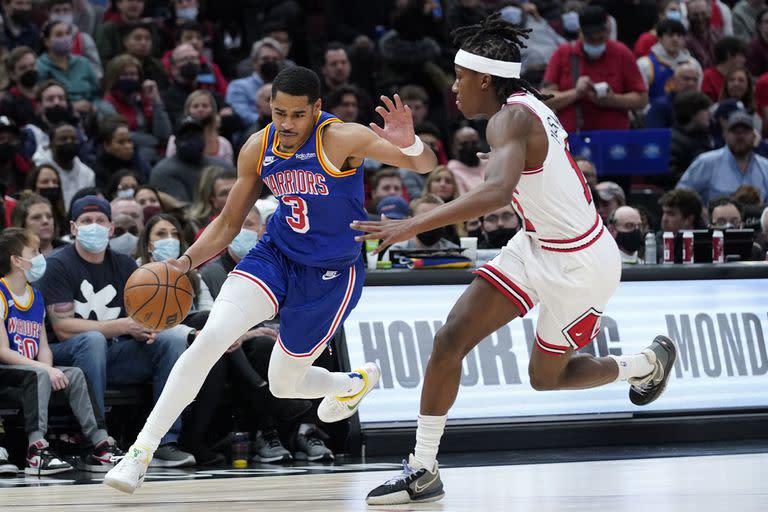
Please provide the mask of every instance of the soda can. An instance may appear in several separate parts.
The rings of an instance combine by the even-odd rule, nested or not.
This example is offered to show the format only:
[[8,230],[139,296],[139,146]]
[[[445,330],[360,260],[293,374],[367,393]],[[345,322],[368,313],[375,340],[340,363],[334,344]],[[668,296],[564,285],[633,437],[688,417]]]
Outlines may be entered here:
[[712,237],[712,249],[713,247],[712,259],[713,263],[724,263],[724,236],[722,230],[714,230]]
[[694,236],[692,232],[688,231],[683,233],[683,264],[689,264],[694,263],[693,249],[694,245]]
[[663,264],[674,264],[674,233],[670,232],[663,232]]

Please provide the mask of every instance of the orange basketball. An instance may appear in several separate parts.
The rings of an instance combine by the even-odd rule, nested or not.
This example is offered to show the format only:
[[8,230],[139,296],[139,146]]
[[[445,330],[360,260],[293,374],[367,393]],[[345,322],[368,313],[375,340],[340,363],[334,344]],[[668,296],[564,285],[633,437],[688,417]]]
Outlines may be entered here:
[[192,305],[193,293],[190,281],[186,275],[175,270],[164,262],[152,262],[139,267],[129,278],[124,289],[124,302],[127,313],[138,323],[150,330],[164,330],[178,325],[187,315]]

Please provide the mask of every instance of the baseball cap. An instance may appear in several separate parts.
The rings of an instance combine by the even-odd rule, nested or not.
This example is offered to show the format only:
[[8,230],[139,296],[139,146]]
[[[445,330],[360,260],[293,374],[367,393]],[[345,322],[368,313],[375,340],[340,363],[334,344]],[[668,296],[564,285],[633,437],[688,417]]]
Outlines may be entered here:
[[744,104],[739,100],[732,98],[727,98],[718,102],[717,107],[714,112],[714,118],[717,119],[729,118],[732,113],[739,110],[745,110]]
[[586,35],[593,34],[607,29],[607,14],[604,8],[598,5],[588,5],[579,13],[579,24],[582,32]]
[[18,135],[19,135],[20,131],[18,126],[12,119],[7,116],[3,115],[4,116],[0,116],[0,130],[7,131],[11,131]]
[[604,181],[597,184],[596,189],[600,197],[604,201],[609,201],[615,199],[620,199],[625,202],[625,194],[623,190],[617,183],[610,181]]
[[79,198],[73,205],[70,214],[70,218],[75,222],[82,214],[92,212],[100,212],[105,214],[110,221],[112,217],[111,212],[111,206],[106,200],[92,195]]
[[377,206],[377,213],[380,215],[385,215],[388,219],[400,220],[410,216],[410,208],[404,199],[400,196],[389,196],[382,199]]
[[178,123],[175,135],[179,136],[178,135],[186,131],[191,128],[195,128],[200,131],[203,131],[203,127],[201,123],[197,120],[191,116],[187,115],[181,119]]
[[736,126],[741,125],[746,126],[751,129],[754,129],[754,124],[753,117],[745,111],[737,110],[732,113],[728,118],[727,125],[726,124],[727,130],[730,130]]

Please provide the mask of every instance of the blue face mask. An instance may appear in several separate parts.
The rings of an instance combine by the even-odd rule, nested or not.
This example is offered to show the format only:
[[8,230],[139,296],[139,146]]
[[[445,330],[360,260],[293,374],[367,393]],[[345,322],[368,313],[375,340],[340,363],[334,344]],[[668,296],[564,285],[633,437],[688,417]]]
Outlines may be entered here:
[[675,21],[682,22],[682,15],[680,11],[674,10],[670,10],[665,13],[665,17],[667,20],[671,20]]
[[168,238],[162,239],[153,242],[154,248],[152,251],[152,256],[155,261],[163,261],[169,259],[175,259],[179,257],[180,253],[180,241],[174,238]]
[[564,29],[568,32],[572,34],[578,32],[580,27],[579,22],[579,17],[578,12],[574,11],[569,11],[569,12],[562,14],[561,17]]
[[24,270],[25,276],[27,281],[31,283],[35,282],[42,278],[45,272],[47,264],[45,257],[41,254],[39,254],[31,259],[21,258],[30,262],[32,266],[29,270]]
[[259,236],[255,231],[245,229],[241,229],[240,233],[234,238],[229,247],[236,256],[241,259],[245,257],[248,253],[256,244],[258,242]]
[[199,11],[198,7],[189,7],[185,8],[181,8],[176,10],[176,17],[180,19],[191,20],[196,20],[198,15]]
[[589,58],[593,59],[597,59],[601,57],[604,53],[606,49],[606,43],[595,45],[590,44],[585,41],[582,44],[584,52]]
[[109,228],[94,223],[94,224],[79,226],[77,231],[76,240],[81,246],[86,251],[94,254],[99,253],[105,250],[109,243]]

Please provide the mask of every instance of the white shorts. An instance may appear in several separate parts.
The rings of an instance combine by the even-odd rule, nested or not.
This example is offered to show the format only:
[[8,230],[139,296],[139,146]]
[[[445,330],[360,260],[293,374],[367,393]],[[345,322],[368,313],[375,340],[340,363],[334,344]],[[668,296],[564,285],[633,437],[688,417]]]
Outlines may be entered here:
[[541,248],[540,244],[522,231],[518,232],[494,259],[474,272],[487,280],[506,296],[520,311],[522,316],[528,313],[536,303],[541,302],[536,330],[536,346],[547,354],[561,355],[570,349],[576,350],[591,342],[599,331],[600,319],[605,306],[619,284],[621,273],[621,264],[619,250],[611,235],[604,229],[588,246],[579,249],[557,252]]

